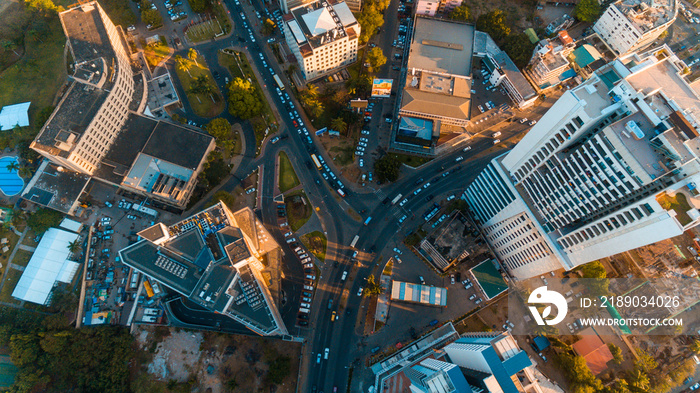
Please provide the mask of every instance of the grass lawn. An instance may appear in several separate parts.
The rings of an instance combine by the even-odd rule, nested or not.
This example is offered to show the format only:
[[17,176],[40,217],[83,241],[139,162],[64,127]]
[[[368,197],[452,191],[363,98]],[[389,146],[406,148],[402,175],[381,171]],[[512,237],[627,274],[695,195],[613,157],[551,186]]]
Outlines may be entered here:
[[[11,253],[20,237],[13,232],[9,230],[3,230],[0,235],[0,239],[3,238],[8,238],[8,244],[6,245],[9,249],[7,252],[0,254],[0,263],[2,263],[4,269],[6,269],[8,259]],[[26,241],[26,235],[25,237],[25,243]]]
[[198,24],[190,26],[187,30],[186,35],[189,41],[193,43],[196,43],[213,39],[213,38],[224,34],[223,31],[223,27],[216,18],[214,18]]
[[321,261],[325,260],[327,245],[327,241],[326,237],[322,232],[318,231],[314,231],[304,235],[300,237],[301,242],[305,245],[305,247]]
[[681,193],[677,193],[674,197],[669,196],[668,194],[664,192],[656,197],[657,202],[666,210],[674,210],[676,213],[676,217],[680,223],[683,227],[693,221],[687,213],[691,208],[687,201],[687,199],[685,195]]
[[32,252],[27,251],[19,249],[18,249],[12,261],[12,265],[24,266],[26,267],[33,254]]
[[[198,64],[192,63],[189,73],[176,67],[177,76],[181,82],[191,106],[196,115],[203,117],[210,118],[217,116],[224,110],[225,106],[222,95],[214,81],[213,77],[204,59],[200,56],[197,60]],[[209,95],[198,94],[194,94],[189,91],[194,79],[200,76],[205,76],[209,84],[214,87],[214,102]]]
[[303,190],[298,190],[287,195],[284,199],[286,207],[289,225],[292,231],[296,231],[304,225],[310,218],[313,210],[311,205]]
[[286,153],[282,151],[279,154],[279,187],[281,192],[285,192],[295,187],[300,184],[298,178]]
[[155,68],[170,52],[170,48],[165,37],[161,36],[160,42],[154,43],[150,45],[146,45],[143,39],[141,43],[143,48],[145,48],[144,53],[148,64],[151,69]]
[[16,269],[9,269],[6,274],[7,274],[7,278],[0,293],[0,301],[12,303],[18,303],[18,301],[11,296],[14,289],[23,272]]
[[432,160],[432,158],[426,157],[421,157],[404,154],[398,154],[392,153],[392,156],[401,162],[401,163],[411,167],[417,167],[426,163]]
[[337,165],[344,166],[354,163],[354,154],[355,148],[351,144],[350,146],[342,147],[338,146],[334,146],[330,148],[330,152],[338,153],[335,157],[335,162]]
[[66,78],[65,64],[63,58],[63,48],[66,41],[59,20],[56,18],[48,23],[46,35],[40,39],[25,38],[25,54],[17,62],[0,73],[0,107],[8,105],[31,101],[30,114],[30,126],[34,126],[34,115],[43,108],[52,105],[54,97]]
[[393,266],[393,261],[389,261],[386,265],[383,270],[382,275],[390,276],[392,274]]

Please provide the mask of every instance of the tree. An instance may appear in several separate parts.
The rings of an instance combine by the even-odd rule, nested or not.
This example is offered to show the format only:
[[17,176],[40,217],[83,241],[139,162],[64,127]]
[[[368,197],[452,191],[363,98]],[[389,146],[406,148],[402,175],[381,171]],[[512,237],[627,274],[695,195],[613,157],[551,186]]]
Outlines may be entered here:
[[176,67],[183,71],[186,71],[191,78],[190,70],[192,66],[190,60],[186,59],[179,55],[175,56]]
[[361,28],[360,44],[365,44],[377,31],[384,23],[384,18],[382,13],[373,5],[369,4],[364,7],[357,20],[360,24]]
[[583,265],[579,269],[584,278],[594,279],[589,281],[589,289],[594,296],[604,296],[608,294],[608,290],[609,282],[605,268],[599,261],[595,261]]
[[501,9],[496,9],[490,12],[480,15],[477,20],[476,24],[476,28],[487,33],[499,44],[505,37],[509,35],[511,30],[507,22],[505,13]]
[[369,50],[367,54],[367,59],[372,69],[376,69],[387,63],[387,59],[384,55],[382,49],[377,46]]
[[199,66],[197,61],[198,55],[197,51],[193,48],[190,48],[188,51],[187,55],[190,60],[194,62],[195,62],[196,65]]
[[601,12],[601,8],[598,0],[581,0],[576,6],[573,13],[575,17],[579,20],[583,22],[592,23],[599,17]]
[[690,346],[691,351],[695,353],[696,354],[700,354],[700,340],[694,340],[692,344]]
[[319,89],[317,85],[313,84],[308,84],[304,93],[310,97],[317,98],[319,93]]
[[527,35],[523,33],[513,34],[506,37],[502,48],[508,55],[518,68],[524,68],[529,62],[532,56],[533,51],[536,45],[532,43]]
[[471,12],[470,8],[466,3],[462,3],[459,7],[457,7],[450,13],[449,17],[454,20],[468,22],[471,20]]
[[151,25],[153,27],[157,27],[162,26],[163,23],[161,15],[158,10],[154,10],[150,8],[144,9],[142,7],[141,14],[141,18],[143,22],[147,25]]
[[217,140],[217,142],[230,138],[231,134],[231,124],[224,118],[216,118],[211,121],[204,127],[207,132]]
[[27,223],[32,230],[37,234],[41,234],[50,228],[58,225],[63,217],[63,214],[51,209],[45,208],[41,208],[27,218]]
[[18,171],[18,175],[23,178],[28,178],[32,176],[32,172],[31,168],[25,165],[21,165]]
[[330,125],[331,129],[332,129],[339,132],[345,132],[347,128],[347,125],[343,119],[339,117],[332,119]]
[[52,0],[25,0],[24,3],[31,12],[37,13],[46,16],[50,15],[57,11],[57,7]]
[[375,278],[373,274],[372,274],[367,278],[366,285],[366,286],[364,290],[364,295],[368,297],[374,295],[378,295],[382,293],[382,289],[380,284],[376,282]]
[[210,2],[207,0],[189,0],[188,2],[190,5],[193,11],[199,13],[203,13],[210,6]]
[[229,112],[233,115],[243,120],[251,118],[260,114],[263,108],[263,104],[260,96],[255,87],[248,81],[237,77],[229,84]]
[[79,240],[77,239],[68,243],[67,248],[70,253],[75,255],[81,250],[82,246]]
[[3,39],[5,40],[0,41],[0,45],[2,46],[5,51],[13,51],[16,56],[20,56],[20,55],[15,49],[17,48],[17,44],[13,41],[8,39]]
[[270,363],[267,378],[274,384],[281,384],[287,377],[291,371],[291,359],[287,356],[280,356]]
[[225,204],[231,209],[233,208],[235,201],[235,200],[234,196],[230,193],[222,190],[215,193],[212,198],[211,205],[215,204],[219,202],[223,202]]
[[267,18],[266,18],[263,23],[262,30],[262,34],[267,36],[273,33],[276,26],[276,25],[271,19]]
[[213,87],[209,83],[209,81],[207,77],[203,75],[200,75],[193,80],[189,91],[194,94],[202,94],[204,95],[213,93]]
[[624,360],[621,348],[613,343],[608,343],[608,347],[610,351],[613,356],[613,359],[615,364],[620,365]]
[[19,169],[19,165],[17,161],[13,161],[6,166],[7,171],[10,172],[16,171]]
[[396,181],[398,178],[401,164],[399,160],[390,154],[386,154],[374,163],[374,169],[376,174],[379,181],[383,183]]

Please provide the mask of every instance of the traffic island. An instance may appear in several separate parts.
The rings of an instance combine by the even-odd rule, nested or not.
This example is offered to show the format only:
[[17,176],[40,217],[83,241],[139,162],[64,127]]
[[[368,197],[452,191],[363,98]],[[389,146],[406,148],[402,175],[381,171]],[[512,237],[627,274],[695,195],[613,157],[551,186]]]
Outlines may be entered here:
[[222,113],[225,107],[224,99],[215,82],[206,62],[203,57],[194,54],[191,58],[185,58],[180,56],[176,56],[176,73],[192,109],[197,116],[208,118],[214,117]]
[[308,222],[312,215],[313,209],[308,199],[303,190],[296,190],[285,196],[284,200],[286,207],[286,211],[287,217],[291,230],[295,232],[305,224]]
[[318,259],[322,262],[325,261],[327,245],[327,238],[321,231],[315,231],[301,236],[300,239],[306,248]]

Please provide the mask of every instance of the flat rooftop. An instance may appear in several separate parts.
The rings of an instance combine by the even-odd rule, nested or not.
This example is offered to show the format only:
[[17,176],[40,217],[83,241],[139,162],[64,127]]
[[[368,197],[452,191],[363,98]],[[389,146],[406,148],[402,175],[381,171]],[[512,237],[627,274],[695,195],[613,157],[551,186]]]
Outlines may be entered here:
[[350,39],[354,38],[354,30],[352,36],[350,27],[359,24],[345,2],[331,3],[325,0],[321,0],[306,4],[291,10],[292,18],[286,18],[288,24],[298,44],[307,43],[313,48],[319,47],[330,44],[336,40],[349,36]]
[[613,104],[608,96],[609,89],[605,83],[595,77],[592,77],[582,84],[571,90],[575,97],[586,102],[586,105],[583,110],[592,118],[600,116],[602,110]]
[[416,18],[410,50],[407,67],[438,72],[466,76],[471,75],[471,70],[475,29],[473,25],[464,23],[421,17]]
[[676,102],[682,109],[697,113],[700,111],[700,99],[697,92],[689,85],[685,78],[679,75],[679,71],[670,63],[670,58],[667,58],[649,67],[626,78],[629,83],[633,86],[635,90],[641,90],[643,94],[649,94],[657,89],[661,88],[665,95]]
[[59,166],[48,161],[44,160],[34,176],[24,190],[22,198],[43,206],[68,214],[71,214],[73,208],[77,205],[77,201],[90,180],[88,176],[76,173],[71,171],[59,170]]
[[470,107],[471,99],[467,98],[434,93],[413,89],[405,89],[402,95],[401,110],[428,114],[464,120],[470,119]]
[[[656,151],[650,144],[651,140],[655,135],[653,124],[639,111],[612,124],[607,128],[603,130],[603,134],[605,135],[609,142],[615,146],[618,153],[622,155],[626,162],[631,165],[633,170],[640,169],[647,173],[653,179],[658,177],[669,171],[663,163],[664,159]],[[631,134],[627,126],[631,120],[645,135],[640,139]],[[638,164],[639,168],[635,168]]]
[[[83,4],[60,13],[59,16],[72,50],[75,63],[80,63],[92,60],[101,57],[107,60],[114,57],[114,52],[104,23],[96,6],[97,2],[90,2],[92,3]],[[112,61],[107,61],[108,65]]]
[[527,99],[536,95],[536,91],[534,89],[520,71],[510,58],[505,52],[502,51],[493,56],[498,65],[513,85],[524,99]]
[[202,159],[203,152],[207,150],[213,139],[210,135],[202,133],[186,127],[163,121],[159,121],[142,151],[142,153],[189,169],[194,170],[198,167]]
[[644,33],[668,22],[676,17],[676,0],[623,0],[614,4],[638,29]]

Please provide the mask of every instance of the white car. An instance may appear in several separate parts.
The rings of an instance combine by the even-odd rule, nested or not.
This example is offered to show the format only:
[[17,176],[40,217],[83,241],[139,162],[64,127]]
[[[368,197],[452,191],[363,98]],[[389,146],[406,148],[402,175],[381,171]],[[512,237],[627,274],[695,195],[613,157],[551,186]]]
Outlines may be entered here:
[[359,156],[363,156],[364,154],[364,152],[362,151],[357,150],[355,154]]
[[365,135],[369,135],[371,133],[367,130],[363,130],[362,129],[361,134]]
[[392,250],[395,252],[399,254],[402,254],[402,251],[396,247]]
[[364,167],[364,159],[360,159],[359,161],[359,165],[360,167]]
[[455,161],[455,162],[459,162],[465,159],[464,158],[463,156],[462,156],[460,156],[456,158]]
[[495,139],[493,142],[494,145],[500,143],[500,139]]
[[363,142],[368,142],[368,138],[361,137],[359,140]]
[[363,289],[361,286],[358,291],[357,296],[362,296],[363,290]]
[[329,355],[329,348],[325,348],[324,355],[324,359],[327,360]]
[[358,145],[357,150],[365,152],[363,151],[365,151],[365,147],[361,146],[359,146]]
[[468,146],[464,148],[463,151],[464,152],[471,150],[472,147],[470,146]]
[[402,207],[407,203],[408,199],[406,198],[402,200],[399,205]]

